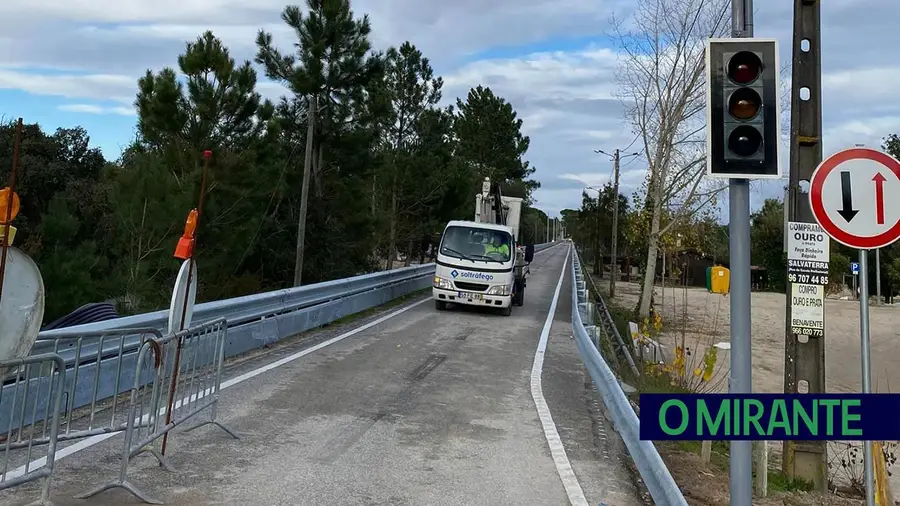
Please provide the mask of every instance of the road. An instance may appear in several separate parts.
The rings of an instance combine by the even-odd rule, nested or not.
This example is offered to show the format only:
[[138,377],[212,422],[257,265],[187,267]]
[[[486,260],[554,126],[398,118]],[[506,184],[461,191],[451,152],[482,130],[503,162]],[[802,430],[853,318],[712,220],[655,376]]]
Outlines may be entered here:
[[[129,479],[152,496],[171,504],[187,506],[214,505],[525,505],[548,506],[580,503],[581,493],[589,505],[629,506],[641,504],[619,440],[605,418],[571,337],[571,288],[567,244],[539,253],[532,264],[524,307],[516,307],[511,317],[459,307],[439,313],[427,297],[336,328],[323,329],[228,366],[218,419],[242,438],[234,441],[213,425],[186,434],[176,433],[169,441],[168,454],[177,472],[164,472],[150,457],[137,457],[129,469]],[[57,505],[141,504],[121,489],[105,492],[86,501],[71,497],[115,475],[118,465],[119,436],[62,459],[54,476],[53,499]],[[542,367],[542,393],[552,418],[548,432],[558,431],[567,459],[552,455],[532,390],[532,370],[545,322],[563,273]],[[35,498],[33,485],[0,494],[0,504],[25,504]],[[339,336],[347,337],[301,357],[301,351]],[[566,459],[576,475],[564,487]],[[277,367],[261,368],[280,360]]]

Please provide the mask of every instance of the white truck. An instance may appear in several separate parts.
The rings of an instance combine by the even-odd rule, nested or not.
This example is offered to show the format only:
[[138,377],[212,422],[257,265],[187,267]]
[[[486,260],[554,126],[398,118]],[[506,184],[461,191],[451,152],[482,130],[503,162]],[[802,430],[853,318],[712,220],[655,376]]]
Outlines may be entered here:
[[533,260],[534,245],[519,246],[519,234],[522,199],[502,196],[498,185],[485,178],[481,193],[476,196],[475,221],[452,221],[448,223],[442,235],[435,260],[436,267],[433,285],[433,297],[437,310],[444,310],[451,303],[497,308],[506,316],[510,316],[513,305],[522,306],[524,302],[525,279],[529,263]]

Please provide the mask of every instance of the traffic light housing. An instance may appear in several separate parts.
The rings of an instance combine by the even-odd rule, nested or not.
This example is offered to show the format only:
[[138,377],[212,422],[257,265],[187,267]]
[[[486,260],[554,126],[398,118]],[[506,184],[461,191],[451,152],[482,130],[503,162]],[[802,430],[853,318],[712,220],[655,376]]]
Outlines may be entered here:
[[780,135],[780,90],[777,39],[734,38],[730,39],[709,39],[706,52],[707,102],[707,175],[714,178],[777,179],[783,177],[779,155]]

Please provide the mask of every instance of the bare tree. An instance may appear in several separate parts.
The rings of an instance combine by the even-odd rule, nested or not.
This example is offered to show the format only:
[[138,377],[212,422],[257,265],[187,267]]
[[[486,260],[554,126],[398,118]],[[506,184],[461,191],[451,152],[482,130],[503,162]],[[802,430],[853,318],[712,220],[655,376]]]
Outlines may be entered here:
[[[646,198],[651,211],[646,265],[638,311],[641,317],[649,317],[660,237],[682,220],[687,219],[714,201],[725,186],[705,180],[705,49],[707,38],[724,36],[730,29],[730,0],[638,0],[634,16],[627,21],[612,19],[616,38],[621,46],[618,76],[620,98],[625,105],[627,115],[643,145],[644,156],[648,164],[647,191]],[[670,216],[665,226],[661,226],[663,212]]]

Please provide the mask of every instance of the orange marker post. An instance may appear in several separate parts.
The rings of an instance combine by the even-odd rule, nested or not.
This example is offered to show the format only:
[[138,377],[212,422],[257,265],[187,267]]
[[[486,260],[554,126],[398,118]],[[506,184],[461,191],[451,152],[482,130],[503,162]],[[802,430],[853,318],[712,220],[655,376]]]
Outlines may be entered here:
[[12,244],[15,230],[11,223],[19,211],[19,200],[15,191],[19,161],[19,154],[24,121],[19,117],[16,127],[14,142],[13,156],[9,186],[0,191],[0,212],[0,227],[2,227],[2,235],[0,235],[0,299],[2,297],[8,249]]

